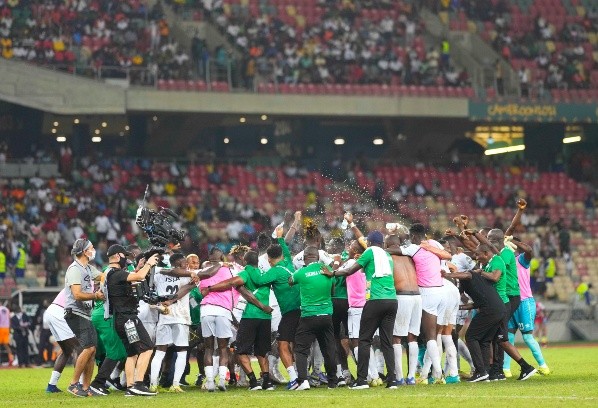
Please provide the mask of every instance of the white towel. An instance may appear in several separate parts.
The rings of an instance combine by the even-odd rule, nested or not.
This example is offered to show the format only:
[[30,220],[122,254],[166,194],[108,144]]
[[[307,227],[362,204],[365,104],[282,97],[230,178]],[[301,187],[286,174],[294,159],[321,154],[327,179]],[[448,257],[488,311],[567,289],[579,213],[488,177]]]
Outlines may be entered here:
[[375,272],[373,276],[378,278],[391,275],[393,274],[392,268],[390,262],[388,253],[380,247],[372,246],[371,249],[373,253]]

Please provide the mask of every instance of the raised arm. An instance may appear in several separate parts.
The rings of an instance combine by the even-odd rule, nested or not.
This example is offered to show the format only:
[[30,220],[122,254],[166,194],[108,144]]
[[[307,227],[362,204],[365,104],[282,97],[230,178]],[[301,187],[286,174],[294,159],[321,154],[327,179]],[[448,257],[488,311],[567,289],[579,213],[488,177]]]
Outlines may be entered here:
[[287,232],[284,239],[286,244],[290,244],[295,236],[298,229],[301,224],[302,215],[301,211],[296,211],[294,215],[294,221]]
[[511,242],[521,251],[524,253],[524,257],[526,261],[530,262],[533,257],[533,249],[527,244],[517,239],[513,239]]
[[469,220],[468,216],[464,215],[460,215],[453,218],[453,221],[455,225],[458,229],[459,233],[463,232],[468,226]]
[[[500,251],[487,239],[484,235],[479,233],[479,231],[473,231],[475,238],[482,244],[488,245],[494,254],[500,254]],[[471,231],[473,230],[469,230],[467,231]]]
[[520,223],[521,217],[526,208],[527,204],[526,200],[522,198],[521,198],[517,200],[517,207],[518,205],[517,211],[510,225],[505,232],[505,236],[507,236],[512,235],[515,229]]
[[367,242],[364,236],[357,226],[355,224],[353,221],[353,214],[349,212],[348,212],[344,214],[344,219],[348,222],[351,229],[356,239],[361,246],[365,249],[367,248]]
[[278,242],[282,249],[283,255],[285,261],[292,264],[292,256],[290,251],[284,239],[280,237],[279,236],[278,241]]

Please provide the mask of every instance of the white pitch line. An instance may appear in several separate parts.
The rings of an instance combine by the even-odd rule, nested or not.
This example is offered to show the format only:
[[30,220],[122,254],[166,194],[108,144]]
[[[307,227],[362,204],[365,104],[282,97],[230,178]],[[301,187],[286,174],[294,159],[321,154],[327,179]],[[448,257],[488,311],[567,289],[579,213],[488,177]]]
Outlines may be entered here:
[[[509,399],[514,400],[542,400],[549,399],[581,401],[591,401],[598,400],[598,397],[568,396],[544,396],[538,395],[534,396],[510,395],[502,395],[498,396],[494,395],[475,395],[453,394],[405,394],[398,391],[389,391],[389,394],[400,397],[440,397],[447,398],[470,399],[477,399],[481,398],[501,400]],[[326,395],[310,395],[309,391],[302,393],[289,392],[291,398],[310,399],[321,398],[321,399],[334,397],[334,394]],[[350,398],[365,398],[370,399],[373,397],[386,397],[388,394],[377,394],[373,395],[367,392],[361,393],[358,391],[354,391],[355,395]],[[257,398],[271,398],[271,394],[266,395],[252,394],[250,399]],[[238,394],[232,395],[231,393],[230,397],[238,397]]]

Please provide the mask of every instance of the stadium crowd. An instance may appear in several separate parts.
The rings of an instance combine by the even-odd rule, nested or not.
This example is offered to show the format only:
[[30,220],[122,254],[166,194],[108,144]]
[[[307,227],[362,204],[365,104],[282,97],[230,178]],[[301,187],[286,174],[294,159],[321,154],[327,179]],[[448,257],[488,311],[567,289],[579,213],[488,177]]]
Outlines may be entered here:
[[[245,6],[232,7],[221,2],[201,2],[186,6],[198,8],[220,28],[234,46],[242,52],[243,60],[236,60],[224,44],[211,50],[196,34],[189,50],[185,50],[173,39],[160,2],[148,9],[145,3],[136,0],[120,1],[63,1],[5,3],[0,11],[0,36],[1,56],[6,59],[19,59],[40,65],[101,78],[128,78],[135,84],[152,85],[157,80],[207,79],[208,62],[212,61],[221,72],[233,69],[233,81],[240,77],[242,87],[254,89],[258,83],[302,84],[378,84],[466,87],[470,85],[466,70],[455,67],[450,61],[450,44],[445,40],[428,48],[423,38],[422,24],[414,7],[408,2],[322,1],[317,4],[320,15],[307,22],[293,23],[270,9],[252,12]],[[370,10],[377,11],[375,15],[365,13]],[[288,11],[295,18],[295,12]]]
[[192,68],[189,53],[182,50],[170,35],[170,29],[163,15],[160,2],[149,10],[144,2],[136,0],[117,2],[101,0],[86,1],[82,0],[66,1],[55,0],[40,2],[5,2],[0,8],[0,44],[2,57],[6,59],[18,59],[39,65],[89,76],[108,78],[122,78],[129,75],[133,83],[149,85],[155,83],[156,78],[189,78]]
[[[450,11],[452,18],[457,24],[466,20],[479,25],[478,31],[482,37],[492,44],[499,55],[512,64],[518,74],[521,86],[521,95],[525,97],[546,97],[550,90],[558,90],[593,89],[598,88],[598,45],[596,34],[598,27],[598,8],[590,3],[582,2],[551,2],[542,0],[537,2],[495,1],[483,1],[439,2],[438,11]],[[502,95],[504,90],[503,85],[499,80],[497,92]]]
[[[204,259],[210,246],[218,242],[226,252],[234,244],[254,245],[259,234],[281,222],[285,212],[280,208],[272,209],[272,204],[285,202],[296,191],[277,189],[278,177],[276,167],[257,171],[257,184],[263,184],[272,193],[271,204],[256,205],[240,195],[230,194],[230,190],[245,180],[237,180],[226,165],[206,164],[205,181],[210,188],[189,200],[189,195],[195,185],[189,172],[192,166],[169,163],[159,166],[148,160],[110,159],[102,156],[74,159],[68,148],[63,148],[58,158],[63,177],[46,179],[39,177],[6,180],[2,186],[2,205],[0,209],[0,249],[6,258],[6,267],[0,271],[0,277],[12,269],[19,283],[23,283],[24,267],[16,268],[22,257],[45,272],[45,285],[57,285],[57,273],[68,264],[70,248],[76,239],[86,237],[96,243],[97,253],[95,261],[101,266],[106,261],[105,252],[111,244],[137,244],[144,248],[149,244],[133,220],[146,184],[150,185],[153,205],[169,207],[181,215],[177,227],[188,230],[188,240],[182,243],[186,251],[193,249]],[[565,257],[570,251],[565,239],[571,231],[584,231],[577,218],[551,219],[548,210],[562,197],[545,195],[529,198],[531,211],[524,216],[522,223],[526,228],[548,227],[539,239],[543,245],[534,245],[534,256],[542,266],[552,257]],[[345,201],[343,208],[364,216],[369,215],[377,208],[388,208],[392,211],[405,211],[405,204],[418,197],[452,197],[453,191],[441,188],[437,180],[429,190],[420,181],[402,182],[388,187],[382,179],[378,179],[367,200],[354,199]],[[321,202],[324,191],[303,184],[298,192],[306,197],[300,204],[305,214],[320,220],[320,228],[326,238],[341,236],[338,222],[325,216],[326,207]],[[504,192],[492,189],[489,185],[478,190],[470,198],[475,207],[481,209],[501,209],[520,193],[515,185],[504,184]],[[292,163],[283,167],[284,177],[291,179],[310,177],[311,171]],[[343,178],[358,188],[354,169],[350,165],[340,171]],[[585,201],[587,211],[595,208],[596,195],[590,192]],[[504,227],[505,221],[498,217],[492,223],[497,228]],[[41,150],[37,157],[46,160],[50,156]],[[508,174],[511,170],[506,167],[502,170]]]
[[241,5],[231,5],[226,3],[205,1],[202,10],[245,56],[242,73],[246,87],[252,89],[258,83],[276,82],[282,84],[398,84],[432,86],[467,86],[469,81],[466,69],[456,69],[450,62],[450,55],[448,41],[427,48],[423,38],[422,24],[413,5],[407,2],[347,1],[320,1],[305,8],[313,7],[316,14],[311,18],[305,18],[301,13],[301,8],[290,5],[283,11],[265,5],[260,11]]

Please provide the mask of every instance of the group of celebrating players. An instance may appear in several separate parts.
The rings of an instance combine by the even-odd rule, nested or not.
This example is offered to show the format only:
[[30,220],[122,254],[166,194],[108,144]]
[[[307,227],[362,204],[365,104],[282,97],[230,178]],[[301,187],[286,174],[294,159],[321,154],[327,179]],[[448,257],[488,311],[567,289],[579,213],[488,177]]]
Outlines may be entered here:
[[[182,255],[174,242],[158,267],[155,256],[146,262],[155,267],[149,282],[159,295],[170,297],[156,306],[141,301],[136,319],[143,325],[154,347],[145,387],[137,386],[123,374],[123,363],[128,353],[111,317],[105,319],[102,295],[91,297],[96,299],[89,317],[98,336],[92,352],[97,360],[104,360],[92,382],[93,364],[76,370],[68,391],[78,396],[107,395],[110,389],[127,391],[126,395],[155,395],[161,383],[170,392],[184,392],[190,352],[196,348],[200,373],[195,384],[209,391],[225,391],[229,385],[246,385],[250,391],[275,389],[275,384],[286,382],[287,390],[304,390],[323,383],[329,388],[344,386],[357,390],[385,384],[390,390],[405,385],[493,381],[511,377],[511,358],[520,366],[519,380],[526,380],[538,372],[545,375],[550,373],[533,333],[536,307],[530,288],[531,247],[512,235],[527,204],[520,198],[516,215],[507,231],[495,229],[470,230],[467,216],[454,217],[458,231],[447,230],[442,240],[427,239],[424,226],[417,223],[408,228],[400,224],[386,224],[386,235],[374,230],[365,237],[347,212],[342,225],[353,232],[354,239],[349,242],[336,238],[325,245],[316,225],[297,212],[287,232],[281,223],[270,236],[259,235],[256,250],[238,244],[227,255],[215,245],[203,265],[196,254]],[[74,285],[83,283],[71,280],[67,271],[66,286],[43,317],[64,352],[57,360],[46,391],[60,392],[56,384],[69,356],[74,352],[85,353],[91,341],[76,337],[64,319],[64,309]],[[140,248],[115,245],[108,250],[108,256],[126,256],[120,267],[136,274]],[[513,345],[517,329],[536,360],[538,369],[527,363]],[[287,246],[302,227],[304,231],[304,249],[293,256]],[[93,258],[93,246],[76,242],[73,251],[80,257]],[[459,373],[460,357],[466,358],[473,371],[469,374]],[[349,371],[348,360],[353,358],[358,368],[355,379]],[[256,356],[261,374],[259,379],[254,372],[251,357]],[[468,324],[464,342],[458,338],[464,324]],[[407,371],[403,371],[403,348],[407,355]],[[288,380],[279,372],[280,363],[285,367]]]

